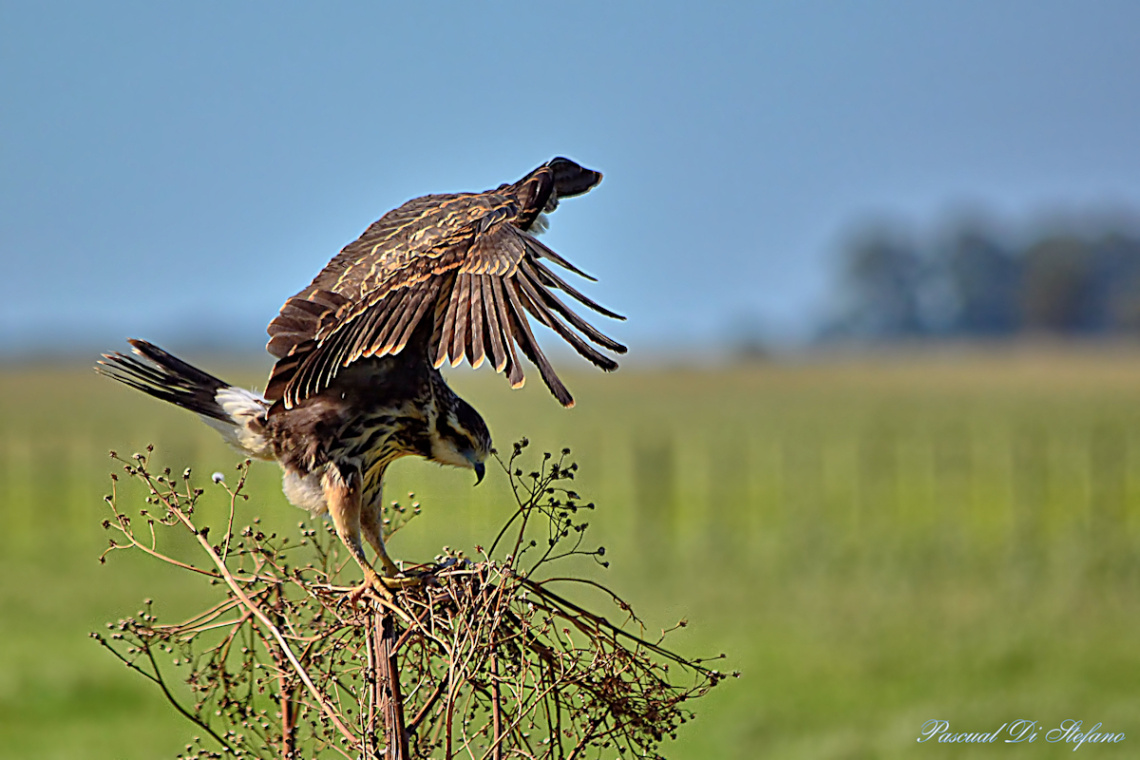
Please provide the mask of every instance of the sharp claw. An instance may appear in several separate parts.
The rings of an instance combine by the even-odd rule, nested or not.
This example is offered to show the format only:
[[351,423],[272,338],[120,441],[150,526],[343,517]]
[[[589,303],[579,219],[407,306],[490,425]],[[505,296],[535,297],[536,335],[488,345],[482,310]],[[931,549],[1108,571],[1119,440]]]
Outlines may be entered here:
[[371,583],[365,582],[348,592],[345,598],[349,605],[354,607],[367,595],[371,593],[379,593],[386,596],[386,598],[390,598],[390,593],[381,586],[375,586]]
[[376,574],[348,592],[343,599],[353,606],[368,594],[373,592],[387,602],[395,602],[397,598],[395,591],[422,585],[426,576],[415,576],[403,575],[399,577],[382,576]]

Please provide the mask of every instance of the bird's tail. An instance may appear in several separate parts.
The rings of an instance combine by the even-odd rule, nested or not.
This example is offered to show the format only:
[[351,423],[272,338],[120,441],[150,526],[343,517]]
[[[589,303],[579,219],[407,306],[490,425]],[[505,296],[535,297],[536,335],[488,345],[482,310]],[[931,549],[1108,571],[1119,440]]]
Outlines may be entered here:
[[267,459],[273,458],[271,448],[264,434],[264,420],[269,404],[262,396],[251,391],[235,387],[177,358],[160,348],[143,340],[131,339],[129,343],[138,358],[117,352],[105,354],[96,367],[97,372],[154,397],[196,413],[209,425],[219,431],[230,444],[247,455]]

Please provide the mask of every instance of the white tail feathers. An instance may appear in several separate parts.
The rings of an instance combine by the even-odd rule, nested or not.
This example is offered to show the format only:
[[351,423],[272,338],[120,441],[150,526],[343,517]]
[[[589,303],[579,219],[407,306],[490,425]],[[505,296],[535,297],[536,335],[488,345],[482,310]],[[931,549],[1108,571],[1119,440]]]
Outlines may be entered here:
[[225,421],[201,415],[201,419],[220,433],[230,445],[242,453],[255,458],[272,461],[274,457],[270,443],[264,435],[264,416],[270,405],[261,395],[249,390],[228,386],[217,389],[215,400],[229,418]]

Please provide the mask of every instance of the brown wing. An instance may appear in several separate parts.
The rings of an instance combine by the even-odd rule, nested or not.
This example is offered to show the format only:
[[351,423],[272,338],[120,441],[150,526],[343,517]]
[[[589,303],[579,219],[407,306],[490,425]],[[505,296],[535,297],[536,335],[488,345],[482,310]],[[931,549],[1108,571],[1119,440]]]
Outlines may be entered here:
[[280,359],[271,373],[265,396],[290,407],[328,387],[339,371],[362,357],[391,355],[407,350],[419,351],[436,369],[449,359],[454,367],[466,358],[475,368],[488,358],[498,372],[505,372],[513,388],[525,382],[515,345],[535,364],[548,387],[565,407],[574,402],[538,345],[528,322],[528,314],[556,332],[583,356],[604,370],[614,370],[618,364],[586,342],[623,354],[627,349],[593,328],[553,293],[558,289],[600,314],[624,320],[574,289],[540,260],[547,259],[580,275],[587,276],[527,232],[543,212],[553,211],[559,199],[585,193],[600,181],[602,175],[563,158],[555,158],[518,181],[484,193],[429,195],[409,201],[372,224],[357,240],[345,247],[305,289],[287,301],[269,327],[269,352]]

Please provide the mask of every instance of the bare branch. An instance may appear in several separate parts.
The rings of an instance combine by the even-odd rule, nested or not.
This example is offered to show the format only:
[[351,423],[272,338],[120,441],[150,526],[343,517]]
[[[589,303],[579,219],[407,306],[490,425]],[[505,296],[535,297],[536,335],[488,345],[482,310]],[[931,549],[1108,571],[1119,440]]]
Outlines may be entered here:
[[[357,607],[343,604],[350,588],[336,584],[345,556],[327,530],[299,525],[300,541],[261,530],[258,520],[236,530],[249,462],[239,465],[241,476],[229,495],[226,534],[213,543],[193,515],[203,491],[192,486],[188,469],[180,482],[148,471],[150,450],[122,463],[128,475],[146,487],[148,542],[138,541],[113,486],[108,525],[126,538],[112,549],[136,549],[159,561],[221,582],[222,598],[179,624],[158,624],[150,608],[113,626],[113,635],[95,637],[127,666],[157,685],[168,701],[231,756],[248,758],[355,757],[409,760],[429,757],[572,759],[591,753],[657,758],[660,744],[692,716],[686,707],[725,676],[646,637],[644,627],[626,602],[599,579],[550,572],[569,556],[592,556],[604,567],[602,547],[588,550],[581,516],[594,509],[569,488],[577,470],[567,457],[546,455],[536,469],[523,467],[525,441],[503,465],[518,507],[487,548],[476,547],[477,563],[447,549],[438,565],[417,567],[391,599],[367,598]],[[189,531],[213,567],[203,570],[159,552],[157,533],[164,530]],[[615,621],[552,589],[593,588],[621,611]],[[192,703],[175,699],[169,674],[157,665],[170,659],[191,689]],[[385,525],[400,527],[408,511],[394,503]],[[217,758],[222,755],[198,745],[182,757]],[[509,547],[512,553],[499,557],[499,546]]]

